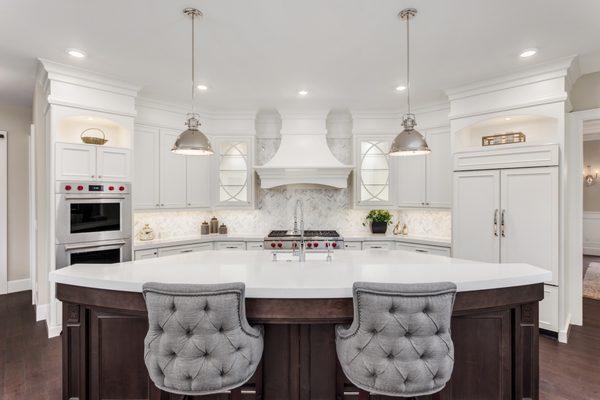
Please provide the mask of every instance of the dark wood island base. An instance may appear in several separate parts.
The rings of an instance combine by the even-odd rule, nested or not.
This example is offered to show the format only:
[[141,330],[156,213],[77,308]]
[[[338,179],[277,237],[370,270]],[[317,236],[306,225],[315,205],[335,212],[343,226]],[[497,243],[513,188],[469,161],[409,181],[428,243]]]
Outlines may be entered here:
[[[457,293],[452,322],[452,337],[455,344],[455,365],[452,378],[444,390],[437,395],[419,398],[491,400],[496,399],[537,399],[539,391],[538,316],[538,303],[543,297],[543,284]],[[57,298],[63,302],[63,399],[178,399],[182,397],[159,392],[149,380],[143,358],[143,342],[147,329],[146,307],[141,293],[116,291],[57,284]],[[265,344],[262,362],[256,374],[243,389],[242,399],[285,400],[332,400],[355,399],[357,390],[346,380],[337,363],[334,335],[334,324],[350,323],[353,316],[352,299],[262,299],[249,298],[245,301],[249,322],[265,325]],[[197,399],[230,399],[227,393]],[[370,396],[379,400],[385,396]]]

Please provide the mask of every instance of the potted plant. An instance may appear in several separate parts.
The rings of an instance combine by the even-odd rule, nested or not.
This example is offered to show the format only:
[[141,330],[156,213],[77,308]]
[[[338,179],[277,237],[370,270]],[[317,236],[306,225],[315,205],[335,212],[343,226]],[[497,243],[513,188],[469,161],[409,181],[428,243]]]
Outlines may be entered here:
[[377,209],[375,210],[371,210],[367,215],[365,219],[367,220],[362,225],[366,226],[367,222],[370,222],[371,229],[372,233],[380,233],[385,234],[387,229],[388,224],[390,224],[392,220],[392,216],[389,211],[385,210]]

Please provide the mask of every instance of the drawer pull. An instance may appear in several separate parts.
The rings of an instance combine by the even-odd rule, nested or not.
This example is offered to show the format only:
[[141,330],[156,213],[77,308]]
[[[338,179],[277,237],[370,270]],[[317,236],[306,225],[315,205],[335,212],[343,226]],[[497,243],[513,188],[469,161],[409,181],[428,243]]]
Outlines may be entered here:
[[423,249],[415,249],[415,252],[426,253],[428,253],[428,251]]
[[370,246],[370,248],[375,249],[380,249],[383,247],[381,246]]
[[180,253],[189,253],[195,251],[192,249],[188,249],[184,250],[181,250]]
[[238,249],[238,247],[236,246],[226,246],[227,249]]

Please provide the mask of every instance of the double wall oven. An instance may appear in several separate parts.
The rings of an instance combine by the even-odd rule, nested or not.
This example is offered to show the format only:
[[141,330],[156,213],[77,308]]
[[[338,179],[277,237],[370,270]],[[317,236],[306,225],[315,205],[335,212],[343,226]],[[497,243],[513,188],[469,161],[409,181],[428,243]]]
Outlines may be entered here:
[[69,265],[79,263],[111,263],[127,261],[131,260],[131,232],[132,228],[130,184],[121,182],[58,182],[56,190],[56,268],[62,268]]

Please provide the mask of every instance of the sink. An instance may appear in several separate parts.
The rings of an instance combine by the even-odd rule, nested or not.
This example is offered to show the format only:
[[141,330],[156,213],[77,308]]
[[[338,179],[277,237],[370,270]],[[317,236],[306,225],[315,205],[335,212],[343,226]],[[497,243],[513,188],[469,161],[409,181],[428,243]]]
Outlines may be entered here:
[[[327,261],[327,253],[323,252],[317,253],[307,252],[305,255],[306,262],[313,261]],[[299,255],[294,255],[291,253],[285,252],[277,253],[277,261],[295,262],[293,261],[299,262]]]

